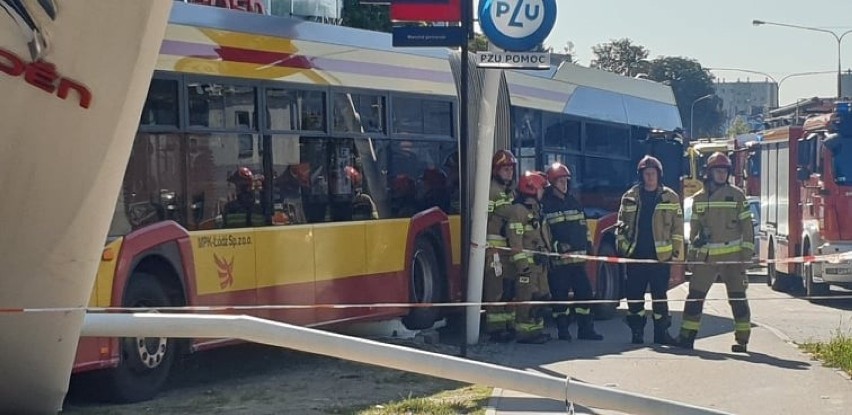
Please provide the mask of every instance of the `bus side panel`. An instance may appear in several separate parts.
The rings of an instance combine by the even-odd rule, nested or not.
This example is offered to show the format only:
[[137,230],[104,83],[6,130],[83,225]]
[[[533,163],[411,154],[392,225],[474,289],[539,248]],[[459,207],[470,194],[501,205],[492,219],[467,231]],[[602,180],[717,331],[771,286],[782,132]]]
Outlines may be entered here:
[[[595,220],[587,220],[588,231],[591,239],[595,255],[600,255],[602,243],[605,236],[613,231],[613,228],[617,221],[617,213],[612,213]],[[586,269],[593,291],[597,284],[597,273],[599,266],[599,261],[587,261],[586,265]]]

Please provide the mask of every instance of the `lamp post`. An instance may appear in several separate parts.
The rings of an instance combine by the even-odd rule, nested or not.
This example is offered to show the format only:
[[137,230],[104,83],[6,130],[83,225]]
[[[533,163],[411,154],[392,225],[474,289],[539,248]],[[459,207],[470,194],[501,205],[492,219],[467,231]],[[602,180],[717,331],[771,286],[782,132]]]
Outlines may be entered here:
[[852,29],[839,34],[833,31],[825,29],[790,24],[780,23],[758,20],[753,20],[752,24],[755,26],[770,25],[819,32],[831,34],[836,41],[837,45],[837,98],[842,99],[842,85],[841,81],[842,77],[841,54],[841,46],[843,38],[848,34],[852,33]]
[[709,94],[698,98],[692,102],[691,106],[690,117],[690,140],[695,138],[694,137],[694,108],[697,102],[716,96],[713,94]]

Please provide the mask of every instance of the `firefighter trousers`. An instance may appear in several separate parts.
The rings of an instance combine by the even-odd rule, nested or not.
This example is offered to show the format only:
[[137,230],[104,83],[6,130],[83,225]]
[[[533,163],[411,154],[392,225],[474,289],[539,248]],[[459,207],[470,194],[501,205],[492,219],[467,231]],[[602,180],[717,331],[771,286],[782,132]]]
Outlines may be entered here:
[[704,300],[713,283],[719,278],[725,283],[729,302],[734,319],[734,331],[735,341],[739,344],[747,344],[750,337],[750,308],[746,298],[746,291],[748,284],[745,265],[733,264],[717,265],[711,264],[693,266],[693,274],[689,283],[689,293],[684,308],[683,321],[681,332],[683,336],[694,338],[699,329]]
[[626,296],[628,303],[628,316],[645,316],[645,305],[644,307],[646,289],[649,287],[653,301],[652,306],[655,321],[669,315],[669,309],[667,301],[667,296],[668,284],[670,277],[670,265],[662,263],[652,264],[637,263],[637,264],[627,264]]
[[[505,298],[505,289],[513,285],[517,277],[517,272],[510,255],[505,255],[501,252],[492,249],[486,251],[486,257],[485,272],[483,284],[483,302],[500,302],[510,300],[512,298]],[[486,313],[486,332],[491,334],[514,329],[515,313],[510,307],[500,306],[489,306],[484,308]]]
[[[541,290],[547,287],[547,268],[538,264],[530,264],[529,273],[519,274],[516,280],[516,293],[514,301],[521,302],[527,302],[539,299],[546,294],[549,296],[549,292]],[[544,331],[544,321],[540,314],[541,307],[535,307],[529,304],[520,304],[515,307],[515,320],[514,325],[517,335],[517,340],[520,341],[538,336]]]
[[[548,278],[552,300],[557,301],[568,301],[569,297],[569,293],[573,290],[574,296],[574,301],[579,302],[593,300],[593,294],[591,286],[587,276],[585,262],[577,262],[577,263],[553,265],[548,274]],[[581,303],[570,307],[576,315],[587,315],[591,313],[591,305]],[[568,306],[558,304],[553,306],[553,314],[557,319],[559,315],[569,315]]]

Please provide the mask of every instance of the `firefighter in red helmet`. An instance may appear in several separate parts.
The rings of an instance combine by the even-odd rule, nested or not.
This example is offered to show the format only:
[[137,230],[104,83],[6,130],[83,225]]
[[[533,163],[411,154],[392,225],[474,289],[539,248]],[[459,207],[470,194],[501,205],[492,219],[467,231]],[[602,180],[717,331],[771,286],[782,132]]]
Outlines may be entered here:
[[[750,334],[750,310],[746,297],[747,280],[746,267],[754,252],[752,217],[748,202],[742,190],[729,184],[732,167],[731,161],[724,153],[716,152],[709,157],[706,165],[704,187],[693,196],[693,214],[691,219],[689,260],[705,263],[692,266],[693,275],[689,283],[689,291],[684,309],[683,320],[677,343],[681,347],[692,349],[698,331],[703,305],[707,292],[719,276],[725,284],[734,320],[735,343],[732,347],[732,352],[746,352]],[[723,261],[741,261],[741,264],[716,264]]]
[[[542,209],[544,220],[548,225],[552,239],[551,246],[555,253],[564,254],[587,255],[588,244],[586,218],[580,202],[570,193],[572,178],[572,173],[566,165],[554,162],[546,171],[547,179],[550,184],[545,191],[542,201]],[[585,270],[586,265],[585,260],[570,257],[552,258],[552,267],[548,274],[551,295],[554,301],[568,301],[570,292],[574,291],[574,300],[580,302],[593,299],[593,292]],[[573,307],[573,313],[578,325],[577,338],[587,340],[602,340],[603,336],[595,332],[590,305],[581,303]],[[571,318],[570,310],[564,305],[555,305],[553,309],[553,316],[556,321],[559,340],[571,340],[569,329]]]
[[653,300],[654,344],[671,344],[675,342],[668,332],[671,322],[667,300],[667,293],[670,276],[670,260],[683,260],[683,215],[679,196],[674,190],[662,185],[663,167],[659,160],[651,156],[644,156],[637,165],[637,173],[640,181],[622,196],[618,217],[616,240],[619,254],[625,257],[636,259],[656,260],[658,263],[634,263],[627,266],[626,294],[628,302],[628,313],[625,319],[632,333],[632,344],[644,344],[644,329],[646,322],[644,295],[649,285]]
[[[548,182],[542,172],[527,172],[518,181],[518,197],[510,207],[507,237],[517,275],[515,282],[515,292],[514,301],[524,302],[550,299],[550,291],[547,281],[547,270],[548,256],[529,253],[524,251],[549,252],[549,235],[546,226],[543,222],[540,202]],[[543,344],[551,338],[544,331],[544,321],[539,312],[540,310],[527,304],[516,306],[515,329],[518,343]]]
[[222,226],[227,228],[260,226],[266,223],[265,217],[259,199],[258,192],[262,186],[263,176],[255,174],[247,167],[239,167],[229,176],[227,181],[235,186],[236,190],[234,199],[225,204],[222,219]]
[[[509,215],[515,195],[512,187],[517,160],[510,151],[501,149],[496,151],[492,159],[492,179],[490,185],[487,218],[487,243],[490,248],[508,248]],[[507,288],[514,284],[516,274],[510,253],[506,250],[486,249],[486,255],[485,274],[483,284],[483,301],[488,302],[498,302],[506,300],[504,294]],[[515,335],[515,312],[507,307],[499,306],[486,307],[486,331],[492,341],[502,342],[511,341]]]

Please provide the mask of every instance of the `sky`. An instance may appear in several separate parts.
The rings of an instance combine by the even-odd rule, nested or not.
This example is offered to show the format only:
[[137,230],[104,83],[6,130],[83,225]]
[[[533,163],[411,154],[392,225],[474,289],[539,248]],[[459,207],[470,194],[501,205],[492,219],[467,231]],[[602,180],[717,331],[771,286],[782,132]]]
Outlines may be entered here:
[[[647,48],[651,59],[661,56],[680,56],[696,59],[706,68],[739,68],[767,73],[777,80],[795,73],[818,71],[831,71],[825,74],[790,77],[782,82],[779,91],[781,105],[792,103],[797,99],[816,96],[829,97],[836,96],[837,42],[830,34],[769,25],[752,26],[753,19],[827,29],[841,33],[852,29],[852,0],[830,0],[807,2],[786,0],[557,0],[558,11],[556,25],[545,43],[559,52],[568,41],[573,42],[577,61],[586,67],[593,58],[591,46],[625,37]],[[714,71],[715,77],[729,81],[764,80],[765,76],[734,71]],[[852,69],[852,32],[842,40],[841,57],[843,70]]]

